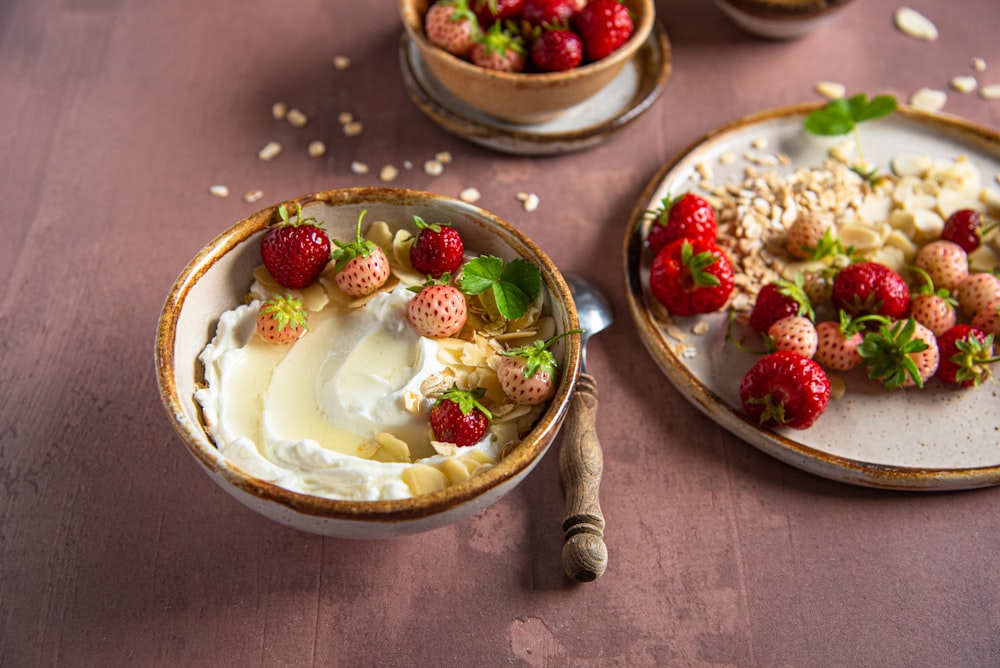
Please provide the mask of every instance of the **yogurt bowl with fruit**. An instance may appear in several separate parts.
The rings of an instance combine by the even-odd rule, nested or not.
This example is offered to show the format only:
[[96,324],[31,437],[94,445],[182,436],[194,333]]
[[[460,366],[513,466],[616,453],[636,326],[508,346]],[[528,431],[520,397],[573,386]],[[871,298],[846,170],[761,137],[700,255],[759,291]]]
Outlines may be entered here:
[[272,520],[309,532],[348,538],[384,538],[437,528],[471,515],[496,501],[524,479],[551,445],[564,419],[579,371],[578,319],[569,291],[557,268],[535,244],[503,220],[472,205],[435,194],[395,188],[357,188],[316,193],[264,209],[233,226],[208,244],[183,270],[168,295],[158,325],[155,360],[161,398],[181,441],[208,475],[236,499]]

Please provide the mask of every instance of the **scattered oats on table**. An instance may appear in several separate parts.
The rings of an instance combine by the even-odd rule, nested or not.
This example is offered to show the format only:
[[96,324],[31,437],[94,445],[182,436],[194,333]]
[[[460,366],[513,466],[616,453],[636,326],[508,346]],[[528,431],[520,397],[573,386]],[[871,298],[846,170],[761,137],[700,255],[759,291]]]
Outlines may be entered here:
[[393,165],[389,164],[382,167],[379,174],[379,179],[384,182],[390,182],[396,179],[398,175],[398,169]]
[[916,108],[925,111],[933,112],[940,111],[944,106],[947,100],[947,94],[943,91],[927,88],[922,88],[914,92],[910,99],[910,104]]
[[949,81],[949,85],[954,89],[962,93],[968,93],[973,91],[978,87],[978,82],[974,76],[956,76]]
[[306,114],[297,108],[288,109],[286,116],[286,120],[294,127],[299,127],[297,128],[305,127],[308,123],[308,118]]
[[350,168],[353,173],[361,175],[369,173],[369,169],[368,165],[362,162],[358,161],[352,161]]
[[225,198],[229,196],[230,192],[229,188],[227,186],[219,184],[210,186],[209,191],[212,196],[219,198]]
[[476,203],[481,197],[480,191],[473,187],[469,187],[462,190],[459,194],[459,199],[468,203]]
[[987,99],[991,100],[1000,99],[1000,84],[990,84],[982,87],[980,90],[980,95],[983,99]]
[[310,142],[307,149],[308,155],[312,157],[321,157],[326,154],[327,150],[325,143],[319,140],[315,140]]
[[246,191],[243,196],[243,201],[247,203],[253,203],[258,201],[263,198],[264,194],[262,190],[256,189]]
[[522,204],[524,211],[531,212],[537,210],[540,202],[538,195],[534,193],[520,192],[515,196]]
[[816,92],[825,98],[831,100],[843,98],[846,93],[846,89],[845,85],[838,82],[820,81],[815,84],[815,88]]
[[344,55],[334,55],[332,62],[335,68],[339,70],[345,70],[349,68],[351,64],[350,58]]
[[278,156],[282,151],[282,145],[276,141],[270,141],[258,151],[258,157],[260,160],[267,161],[271,160]]
[[443,164],[438,160],[433,159],[425,161],[423,169],[426,174],[433,176],[440,176],[443,172]]
[[288,111],[288,106],[283,102],[278,101],[273,104],[271,110],[272,116],[277,120],[282,120],[285,118]]
[[358,121],[352,121],[345,124],[341,127],[345,136],[352,137],[358,136],[362,134],[364,130],[364,127],[362,123]]
[[906,7],[900,7],[894,14],[894,22],[897,28],[905,34],[916,39],[931,42],[935,41],[938,37],[938,30],[934,23],[926,17],[912,8]]

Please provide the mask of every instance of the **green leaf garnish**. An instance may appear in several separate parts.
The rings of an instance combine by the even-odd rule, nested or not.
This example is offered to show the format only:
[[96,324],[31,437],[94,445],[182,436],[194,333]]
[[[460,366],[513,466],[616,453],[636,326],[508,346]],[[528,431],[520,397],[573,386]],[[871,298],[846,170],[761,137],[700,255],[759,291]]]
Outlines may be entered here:
[[459,286],[467,295],[477,295],[491,289],[498,311],[506,320],[515,320],[524,314],[541,292],[541,273],[537,266],[527,260],[519,258],[506,263],[494,256],[483,256],[469,261],[463,268]]
[[898,105],[895,97],[890,95],[879,95],[870,99],[863,92],[846,99],[840,98],[832,100],[822,107],[808,114],[803,125],[807,132],[823,136],[837,136],[853,133],[858,155],[858,163],[851,168],[872,184],[878,180],[876,170],[868,166],[863,155],[858,125],[863,122],[887,116],[896,110]]

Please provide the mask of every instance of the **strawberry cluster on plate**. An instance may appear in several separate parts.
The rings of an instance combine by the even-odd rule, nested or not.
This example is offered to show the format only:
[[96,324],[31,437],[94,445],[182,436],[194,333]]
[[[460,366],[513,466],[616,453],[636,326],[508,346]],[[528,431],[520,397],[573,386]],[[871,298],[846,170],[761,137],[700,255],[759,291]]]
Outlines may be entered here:
[[433,44],[480,67],[507,72],[548,72],[569,70],[607,57],[627,41],[634,31],[634,23],[627,7],[617,0],[438,0],[429,7],[424,19],[425,34]]
[[[739,391],[743,410],[760,425],[810,428],[825,410],[831,395],[830,372],[846,372],[859,367],[890,391],[902,387],[922,387],[933,377],[952,387],[977,387],[992,376],[991,366],[1000,359],[993,351],[994,339],[1000,335],[1000,278],[989,272],[970,272],[968,254],[978,248],[987,228],[977,210],[963,209],[950,215],[939,238],[921,247],[908,271],[909,281],[892,268],[854,255],[819,217],[802,217],[786,230],[790,256],[826,262],[822,271],[797,275],[794,280],[777,279],[760,287],[748,317],[730,319],[727,341],[761,357],[743,377]],[[716,213],[707,201],[691,192],[674,199],[666,198],[654,215],[645,239],[652,258],[649,281],[650,293],[675,317],[717,312],[727,305],[734,286],[732,262],[716,243]],[[742,324],[749,330],[739,337],[733,329]],[[749,336],[756,337],[757,349],[745,344]]]
[[[506,323],[521,319],[541,295],[540,269],[524,258],[505,262],[491,255],[468,259],[461,236],[449,223],[428,223],[416,215],[407,254],[413,271],[427,280],[408,289],[414,293],[407,308],[408,323],[421,336],[439,340],[471,333],[469,299],[475,300],[477,308]],[[331,240],[315,218],[303,216],[301,206],[293,217],[283,205],[278,211],[280,219],[265,232],[261,244],[262,263],[275,283],[288,291],[310,288],[331,266],[336,287],[351,298],[363,299],[385,288],[393,270],[384,248],[362,236],[363,210],[358,218],[353,240]],[[554,396],[558,364],[549,349],[553,343],[572,331],[523,345],[505,347],[496,366],[497,381],[505,397],[513,405],[540,407]],[[486,388],[454,386],[438,395],[427,418],[435,440],[461,447],[477,444],[485,435],[493,416],[483,400]],[[279,345],[290,345],[309,332],[309,315],[294,291],[263,300],[257,315],[257,332],[263,340]]]

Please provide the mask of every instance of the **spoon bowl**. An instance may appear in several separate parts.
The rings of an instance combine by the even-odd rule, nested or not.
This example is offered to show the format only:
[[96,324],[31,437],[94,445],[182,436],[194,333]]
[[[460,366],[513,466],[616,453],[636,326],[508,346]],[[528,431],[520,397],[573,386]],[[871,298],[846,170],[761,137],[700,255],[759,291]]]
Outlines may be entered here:
[[609,327],[613,321],[613,310],[604,295],[585,279],[579,275],[563,274],[576,306],[580,325],[584,331],[581,335],[581,371],[586,373],[586,345],[591,336]]

